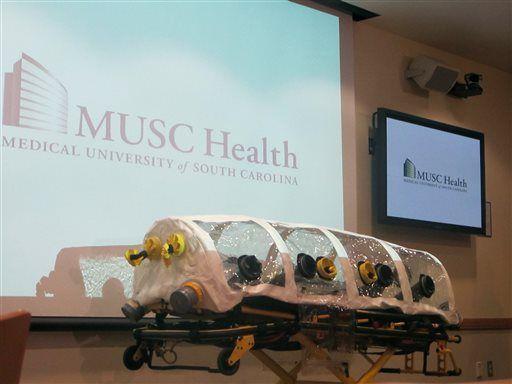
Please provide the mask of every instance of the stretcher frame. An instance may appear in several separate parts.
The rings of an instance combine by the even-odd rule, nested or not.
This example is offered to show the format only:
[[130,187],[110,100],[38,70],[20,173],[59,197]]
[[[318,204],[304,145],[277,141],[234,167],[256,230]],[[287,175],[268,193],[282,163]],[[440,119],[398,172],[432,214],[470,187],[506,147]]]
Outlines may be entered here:
[[[219,318],[212,318],[210,322],[200,320],[172,319],[166,320],[163,313],[157,314],[155,322],[146,326],[134,329],[133,333],[137,344],[136,358],[142,363],[139,367],[146,363],[150,369],[161,370],[196,370],[230,375],[236,373],[241,359],[249,352],[279,377],[278,383],[301,384],[320,384],[325,382],[298,380],[298,375],[304,368],[306,359],[333,360],[328,348],[314,339],[320,333],[331,336],[348,335],[353,336],[356,349],[371,365],[357,380],[350,376],[347,369],[333,364],[325,367],[341,384],[358,384],[369,383],[378,373],[413,374],[422,374],[430,376],[457,376],[462,373],[456,364],[452,351],[447,347],[447,343],[460,343],[460,336],[449,336],[447,332],[456,328],[445,324],[434,317],[412,317],[397,313],[377,311],[351,311],[341,312],[342,320],[338,321],[340,313],[330,311],[314,315],[308,319],[301,319],[294,313],[267,310],[242,305],[238,309]],[[179,365],[175,364],[177,356],[173,348],[180,342],[224,347],[219,356],[217,368],[207,366]],[[281,350],[305,350],[304,358],[288,372],[263,351],[275,348],[280,345],[286,347]],[[165,345],[170,341],[173,346],[165,353],[174,354],[174,360],[165,365],[154,364],[154,357],[158,355],[156,345]],[[428,359],[431,343],[436,345],[437,369],[432,371],[428,369]],[[385,367],[389,360],[394,355],[404,355],[404,368],[393,368]],[[417,351],[423,354],[423,366],[421,370],[414,369],[414,355]],[[219,363],[220,356],[225,356],[223,364]],[[286,336],[275,339],[276,335]],[[452,369],[448,369],[448,360]],[[273,336],[276,342],[271,343]],[[372,354],[378,358],[372,359]]]

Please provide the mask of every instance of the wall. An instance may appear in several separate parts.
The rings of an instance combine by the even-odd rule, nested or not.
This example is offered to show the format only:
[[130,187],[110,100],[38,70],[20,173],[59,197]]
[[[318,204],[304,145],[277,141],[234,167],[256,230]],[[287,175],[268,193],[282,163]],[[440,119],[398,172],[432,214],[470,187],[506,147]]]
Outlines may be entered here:
[[[357,183],[358,197],[358,217],[359,231],[415,248],[428,250],[438,256],[446,267],[452,279],[458,306],[464,317],[512,317],[512,286],[509,277],[512,266],[511,246],[512,224],[510,200],[512,176],[511,157],[511,141],[512,75],[438,50],[359,23],[355,29],[356,101],[356,129],[358,137],[357,167],[359,171]],[[367,151],[368,129],[371,123],[371,115],[379,107],[386,107],[483,132],[485,136],[487,200],[492,202],[493,234],[490,238],[396,226],[376,224],[371,201],[371,158]],[[465,72],[471,71],[484,74],[484,95],[464,100],[457,99],[433,92],[429,95],[404,78],[403,73],[410,59],[420,54],[429,55]]]
[[[512,317],[512,288],[509,276],[511,269],[511,248],[512,226],[510,201],[511,185],[511,111],[512,76],[504,72],[479,64],[359,23],[355,30],[356,100],[356,120],[358,136],[357,166],[359,171],[357,183],[358,199],[358,230],[412,247],[430,251],[439,257],[448,270],[454,283],[455,295],[459,307],[464,317]],[[489,238],[394,226],[376,225],[372,214],[371,193],[371,158],[366,150],[371,114],[379,107],[386,107],[483,132],[485,137],[487,200],[492,202],[493,226],[493,237]],[[403,73],[410,59],[420,54],[429,55],[466,72],[471,71],[484,74],[484,95],[462,100],[435,93],[428,94],[404,78]]]
[[[512,272],[511,214],[512,210],[512,160],[511,156],[512,136],[512,79],[511,75],[411,41],[358,22],[355,27],[355,69],[356,124],[357,206],[358,231],[371,234],[400,244],[430,251],[438,256],[448,269],[452,279],[458,306],[464,317],[512,317],[512,288],[509,276]],[[375,225],[371,201],[371,159],[367,151],[367,141],[371,115],[378,107],[387,107],[484,132],[486,137],[487,195],[493,206],[493,238],[486,238],[399,227]],[[84,333],[34,333],[30,335],[22,378],[22,383],[123,383],[244,382],[263,383],[274,381],[275,377],[252,357],[245,359],[238,375],[230,378],[203,373],[183,372],[152,372],[146,369],[137,373],[125,370],[120,360],[124,347],[130,344],[130,335],[126,333]],[[403,79],[403,72],[409,59],[419,54],[431,55],[463,70],[483,73],[485,95],[467,100],[457,100],[435,94],[427,95]],[[473,381],[475,361],[494,360],[496,378],[512,377],[512,335],[510,331],[488,331],[484,332],[463,332],[464,343],[455,346],[464,374],[461,378],[441,379],[389,375],[380,380],[458,382]],[[215,349],[183,347],[181,363],[193,363],[213,364],[215,360]],[[352,371],[360,371],[365,365],[360,357],[353,355],[343,357],[349,360]],[[289,367],[300,357],[300,353],[281,355]],[[312,369],[307,379],[316,378],[318,370]],[[317,378],[332,379],[322,375]]]
[[[486,317],[512,317],[512,288],[510,276],[512,269],[512,207],[511,203],[512,183],[512,75],[412,41],[361,23],[355,24],[356,107],[357,155],[358,231],[411,247],[428,250],[440,258],[450,275],[458,308],[465,318]],[[492,223],[493,233],[491,238],[465,235],[399,226],[377,224],[371,198],[371,158],[367,150],[368,131],[371,124],[371,115],[380,106],[483,132],[485,136],[486,186],[487,201],[492,202]],[[463,71],[483,74],[484,95],[464,100],[457,99],[433,92],[429,94],[404,78],[404,71],[411,59],[420,54],[431,56]],[[468,332],[463,349],[463,363],[466,367],[464,378],[471,379],[474,374],[475,361],[491,359],[498,347],[503,352],[494,359],[495,370],[503,377],[512,377],[512,331],[503,331],[476,336]]]

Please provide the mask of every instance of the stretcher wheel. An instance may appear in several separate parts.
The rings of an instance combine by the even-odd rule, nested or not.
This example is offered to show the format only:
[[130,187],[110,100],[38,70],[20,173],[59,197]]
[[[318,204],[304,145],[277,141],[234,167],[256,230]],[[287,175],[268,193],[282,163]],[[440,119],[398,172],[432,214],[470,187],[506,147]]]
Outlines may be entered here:
[[459,368],[458,368],[454,370],[451,370],[447,372],[449,376],[460,376],[462,374],[462,370]]
[[141,368],[145,361],[145,353],[142,352],[137,360],[135,359],[135,355],[139,348],[139,346],[135,345],[133,345],[125,349],[123,356],[123,362],[126,368],[130,370],[137,370]]
[[229,376],[233,375],[238,371],[240,364],[240,360],[239,360],[232,365],[229,365],[228,360],[231,355],[232,351],[232,349],[223,349],[219,354],[217,359],[217,363],[219,371],[223,374]]

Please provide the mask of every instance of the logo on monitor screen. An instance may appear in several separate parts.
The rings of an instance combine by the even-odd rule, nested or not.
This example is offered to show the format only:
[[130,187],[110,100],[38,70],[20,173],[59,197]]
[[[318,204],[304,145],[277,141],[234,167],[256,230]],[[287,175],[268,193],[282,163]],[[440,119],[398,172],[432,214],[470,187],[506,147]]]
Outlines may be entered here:
[[465,192],[467,191],[468,185],[466,178],[462,176],[455,176],[423,169],[418,169],[414,163],[407,157],[403,164],[403,181],[408,183],[444,189],[450,189]]
[[411,160],[407,158],[404,163],[403,167],[403,171],[404,177],[412,178],[416,178],[416,168],[414,164]]
[[3,124],[8,125],[39,130],[67,133],[68,113],[68,92],[61,82],[41,64],[23,52],[21,58],[13,64],[13,72],[5,73],[4,86]]

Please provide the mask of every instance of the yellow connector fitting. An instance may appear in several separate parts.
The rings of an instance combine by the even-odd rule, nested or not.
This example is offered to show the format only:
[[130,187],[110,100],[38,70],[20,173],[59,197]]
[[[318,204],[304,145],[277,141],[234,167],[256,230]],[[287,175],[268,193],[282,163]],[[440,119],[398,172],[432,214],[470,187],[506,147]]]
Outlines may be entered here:
[[325,257],[323,257],[317,260],[317,271],[320,277],[328,280],[332,280],[336,277],[337,273],[337,269],[332,259]]
[[162,248],[161,254],[162,258],[162,259],[165,265],[168,267],[170,266],[172,262],[171,255],[172,251],[172,247],[167,243],[166,242]]
[[168,237],[167,242],[163,246],[161,252],[161,256],[164,262],[167,267],[171,265],[172,261],[170,256],[178,256],[182,254],[185,250],[186,246],[185,239],[184,235],[180,233],[171,233]]
[[144,259],[144,255],[140,254],[139,250],[137,249],[129,249],[124,253],[125,258],[130,265],[134,266],[134,267],[139,265],[142,261]]
[[362,280],[365,285],[369,285],[375,282],[378,278],[377,273],[374,266],[370,261],[366,260],[367,261],[362,261],[358,263],[358,271],[360,276]]
[[145,240],[144,248],[148,255],[148,258],[153,259],[159,259],[161,255],[162,251],[162,243],[159,237],[155,236],[151,236]]
[[178,256],[184,253],[186,248],[186,244],[184,235],[180,233],[171,233],[168,238],[166,245],[164,245],[167,254],[174,256]]
[[174,233],[169,236],[169,237],[167,241],[168,244],[172,246],[173,250],[173,255],[178,256],[182,254],[185,250],[186,246],[185,239],[184,235],[180,233]]

